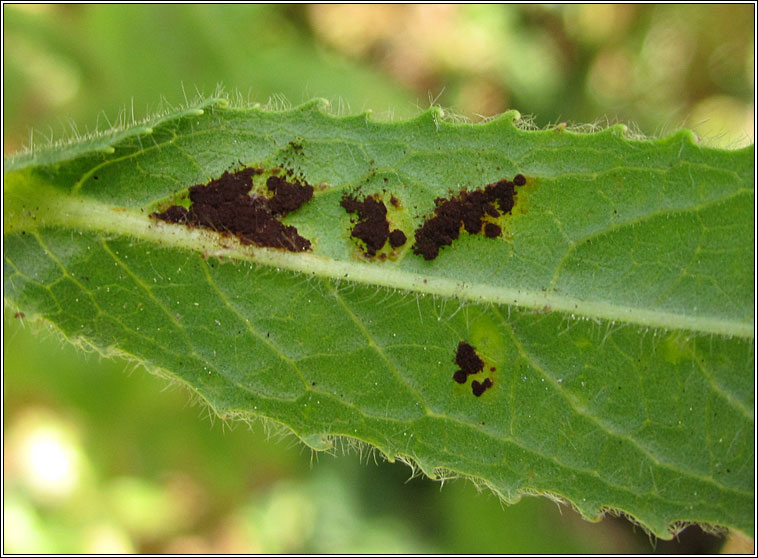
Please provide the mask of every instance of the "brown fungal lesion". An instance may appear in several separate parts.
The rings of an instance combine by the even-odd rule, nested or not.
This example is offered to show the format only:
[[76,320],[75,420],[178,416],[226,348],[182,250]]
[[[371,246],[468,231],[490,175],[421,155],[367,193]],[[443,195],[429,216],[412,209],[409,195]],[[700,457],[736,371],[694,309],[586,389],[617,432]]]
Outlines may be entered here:
[[[473,346],[465,342],[460,342],[457,348],[455,360],[456,364],[460,367],[453,375],[453,380],[460,384],[465,384],[469,375],[476,375],[482,372],[485,367],[485,363],[477,353]],[[476,397],[480,397],[486,390],[493,386],[493,382],[492,378],[488,377],[481,381],[473,380],[471,384],[472,392]],[[490,366],[489,371],[494,372],[496,367]]]
[[[377,195],[369,195],[362,200],[353,194],[345,194],[339,204],[350,214],[357,214],[358,219],[354,224],[351,231],[351,236],[362,241],[365,246],[365,255],[370,258],[375,257],[388,241],[391,249],[396,249],[402,246],[408,241],[404,232],[399,227],[392,230],[387,217],[387,208],[381,198]],[[392,195],[390,203],[395,207],[399,207],[399,201],[393,202],[398,199]]]
[[236,236],[245,244],[284,249],[288,251],[299,252],[310,250],[311,242],[299,234],[296,227],[285,225],[279,219],[300,208],[313,197],[313,187],[299,179],[282,177],[280,173],[274,173],[268,178],[267,189],[274,194],[270,197],[249,193],[253,186],[253,177],[264,173],[262,168],[248,168],[232,172],[225,171],[222,176],[207,183],[195,185],[189,188],[190,206],[173,205],[161,212],[152,212],[151,217],[165,222],[185,224],[189,227],[207,229]]
[[522,174],[518,174],[511,180],[505,179],[489,184],[483,188],[471,191],[462,190],[456,195],[446,198],[436,198],[434,214],[426,220],[415,232],[415,243],[412,251],[426,260],[432,260],[437,257],[441,248],[452,244],[460,235],[462,226],[468,234],[481,234],[490,239],[499,237],[503,231],[500,225],[484,219],[489,218],[494,219],[503,215],[510,214],[516,203],[516,186],[526,185],[526,179]]
[[490,378],[486,378],[481,382],[474,380],[472,382],[472,391],[475,396],[479,397],[488,389],[494,384]]

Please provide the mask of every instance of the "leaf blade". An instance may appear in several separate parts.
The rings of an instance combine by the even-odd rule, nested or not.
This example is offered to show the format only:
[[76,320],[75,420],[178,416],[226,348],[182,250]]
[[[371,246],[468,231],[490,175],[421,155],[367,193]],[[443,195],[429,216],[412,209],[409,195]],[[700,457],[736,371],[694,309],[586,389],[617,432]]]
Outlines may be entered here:
[[[210,106],[175,116],[72,153],[6,167],[6,196],[6,299],[29,314],[44,316],[70,337],[127,353],[193,387],[220,415],[263,415],[288,425],[309,444],[323,449],[334,436],[352,436],[376,446],[386,455],[415,460],[431,476],[444,469],[480,479],[510,501],[525,493],[546,493],[566,498],[590,519],[609,508],[626,512],[663,537],[676,522],[699,521],[751,530],[752,489],[753,382],[746,374],[753,362],[752,273],[744,263],[752,253],[746,200],[752,200],[752,169],[745,150],[730,153],[697,148],[685,132],[653,143],[628,141],[615,128],[591,136],[562,131],[524,132],[513,126],[514,112],[481,126],[452,126],[433,111],[405,124],[377,124],[363,117],[336,119],[308,105],[283,114]],[[267,167],[289,165],[313,184],[326,184],[313,201],[287,219],[315,242],[310,255],[240,245],[210,232],[152,222],[145,216],[159,203],[233,165],[237,159]],[[433,198],[466,187],[478,187],[518,171],[529,175],[503,240],[464,235],[429,263],[405,250],[395,261],[363,261],[349,235],[349,218],[339,206],[340,194],[361,185],[368,193],[389,187],[407,209],[393,216],[401,227],[414,227],[431,211]],[[495,368],[495,385],[480,398],[452,381],[454,346],[470,341]]]

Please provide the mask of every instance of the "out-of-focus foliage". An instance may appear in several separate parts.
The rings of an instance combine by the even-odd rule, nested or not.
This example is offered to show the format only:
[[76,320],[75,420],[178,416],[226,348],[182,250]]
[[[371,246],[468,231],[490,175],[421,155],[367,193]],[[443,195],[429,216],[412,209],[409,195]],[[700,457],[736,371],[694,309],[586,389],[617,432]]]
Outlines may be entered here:
[[74,121],[80,130],[106,127],[121,109],[138,117],[160,108],[160,97],[177,104],[198,91],[210,94],[219,83],[257,102],[279,94],[295,104],[318,95],[342,101],[354,111],[368,108],[397,117],[410,116],[433,100],[468,117],[497,114],[511,107],[536,116],[537,125],[566,121],[579,123],[613,121],[636,123],[645,134],[661,134],[685,125],[722,145],[745,145],[753,140],[753,9],[752,5],[575,5],[553,6],[445,5],[178,6],[162,5],[130,6],[4,6],[6,153],[28,140],[28,126],[36,126],[42,135],[65,136]]
[[[321,95],[356,111],[369,108],[388,117],[409,117],[434,101],[472,119],[511,108],[536,115],[537,125],[559,122],[635,122],[645,134],[661,134],[686,125],[717,146],[736,146],[753,142],[753,5],[380,6],[4,5],[4,153],[10,153],[29,143],[32,126],[35,143],[105,127],[119,118],[137,118],[201,92],[210,94],[220,82],[254,102],[280,95],[294,103]],[[201,406],[190,406],[182,389],[162,390],[166,383],[138,369],[124,375],[124,362],[103,360],[31,333],[37,326],[6,314],[4,337],[5,462],[4,527],[6,552],[577,552],[651,552],[647,538],[624,521],[607,519],[596,526],[578,519],[572,511],[532,498],[508,509],[463,481],[448,483],[440,493],[438,484],[418,478],[404,485],[410,471],[401,465],[362,463],[355,457],[312,456],[297,443],[267,441],[263,429],[229,428],[209,420]],[[690,552],[717,550],[719,540],[691,537],[688,529],[680,539]],[[658,543],[657,551],[676,552],[678,547]]]

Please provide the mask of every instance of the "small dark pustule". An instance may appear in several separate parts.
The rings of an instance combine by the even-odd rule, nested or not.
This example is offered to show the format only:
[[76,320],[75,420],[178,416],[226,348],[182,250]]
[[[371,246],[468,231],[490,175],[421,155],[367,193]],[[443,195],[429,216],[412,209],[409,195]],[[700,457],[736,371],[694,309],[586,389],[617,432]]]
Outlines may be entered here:
[[454,373],[453,378],[456,382],[460,384],[464,384],[466,382],[467,378],[467,374],[462,370],[458,370]]
[[[484,370],[485,364],[476,352],[473,346],[464,342],[460,342],[457,348],[455,360],[460,369],[455,371],[453,375],[453,380],[460,384],[465,384],[469,375],[476,375]],[[473,380],[471,385],[473,393],[477,398],[493,385],[493,380],[489,377],[481,381]],[[493,366],[488,366],[490,372],[495,372],[496,368]]]
[[350,194],[346,194],[339,204],[349,213],[358,213],[358,220],[351,232],[351,236],[364,242],[366,247],[365,255],[373,258],[389,239],[392,249],[403,245],[407,241],[405,234],[399,228],[390,232],[390,226],[387,220],[387,209],[383,202],[373,196],[367,196],[362,201]]
[[523,174],[518,174],[513,178],[513,183],[517,186],[522,186],[526,184],[526,179]]
[[13,317],[17,319],[21,319],[25,318],[25,314],[22,312],[16,312]]
[[244,168],[232,173],[228,172],[204,185],[199,184],[189,188],[190,207],[172,206],[164,211],[151,214],[153,218],[172,223],[182,223],[192,227],[208,229],[237,236],[243,244],[253,244],[264,247],[279,248],[295,252],[305,251],[311,248],[311,242],[299,235],[295,227],[285,225],[277,219],[297,209],[312,198],[313,186],[296,182],[290,182],[277,176],[270,177],[268,184],[269,190],[275,193],[271,198],[248,194],[253,186],[252,177],[264,171],[258,168]]
[[477,354],[473,346],[464,342],[460,342],[457,349],[455,361],[466,374],[475,374],[481,371],[485,364]]
[[492,387],[493,383],[491,379],[486,378],[481,382],[475,381],[477,380],[472,381],[472,390],[473,394],[477,397],[481,396],[486,390]]
[[399,229],[394,229],[389,235],[389,240],[390,244],[394,249],[405,244],[407,240],[405,233]]
[[461,384],[465,383],[469,375],[476,374],[482,371],[484,367],[484,363],[470,344],[464,342],[460,342],[456,352],[455,362],[461,368],[454,373],[453,378],[456,382]]
[[498,237],[501,233],[501,227],[493,223],[486,223],[484,229],[484,233],[487,238],[494,238]]

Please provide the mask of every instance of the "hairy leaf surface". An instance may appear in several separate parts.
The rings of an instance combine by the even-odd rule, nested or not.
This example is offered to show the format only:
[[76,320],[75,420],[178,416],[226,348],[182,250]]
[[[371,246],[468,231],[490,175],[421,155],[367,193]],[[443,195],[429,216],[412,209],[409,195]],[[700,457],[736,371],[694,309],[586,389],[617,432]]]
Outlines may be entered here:
[[[519,115],[512,111],[484,124],[449,124],[436,108],[408,122],[378,123],[366,116],[333,117],[317,101],[289,111],[231,108],[219,99],[140,125],[5,162],[4,295],[14,309],[52,324],[70,340],[133,358],[195,390],[221,417],[266,417],[288,426],[311,448],[328,449],[337,435],[368,442],[391,459],[413,460],[430,476],[465,475],[487,485],[510,502],[525,494],[546,494],[569,501],[591,520],[609,509],[629,514],[657,535],[668,539],[682,522],[702,522],[752,532],[754,494],[753,150],[723,151],[701,148],[686,130],[657,141],[628,139],[620,126],[588,135],[565,130],[525,131],[513,124]],[[149,215],[183,201],[188,188],[244,167],[263,169],[253,189],[263,195],[267,173],[283,168],[315,187],[314,199],[282,219],[313,243],[308,252],[291,252],[241,243],[235,236],[158,221]],[[429,262],[413,252],[414,231],[435,212],[435,199],[477,189],[520,173],[526,177],[511,213],[496,219],[503,233],[496,238],[464,233]],[[350,232],[356,218],[339,206],[345,193],[378,196],[387,203],[390,225],[406,232],[407,244],[369,259]],[[462,341],[474,347],[486,366],[463,385],[454,381],[456,349]],[[494,385],[479,396],[474,396],[470,382],[488,377]]]

